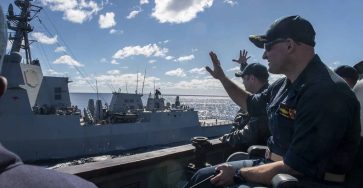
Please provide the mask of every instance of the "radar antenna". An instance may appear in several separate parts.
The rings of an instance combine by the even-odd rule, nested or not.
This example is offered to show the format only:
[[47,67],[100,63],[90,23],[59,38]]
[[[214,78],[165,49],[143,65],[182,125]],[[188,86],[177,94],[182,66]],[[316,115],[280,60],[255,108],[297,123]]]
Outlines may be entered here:
[[32,64],[32,60],[30,48],[30,44],[35,40],[29,40],[28,33],[32,32],[33,30],[32,26],[28,23],[41,11],[42,7],[36,6],[31,4],[31,0],[15,0],[15,4],[21,11],[20,15],[15,15],[12,4],[9,5],[8,10],[7,20],[8,29],[15,31],[15,36],[10,32],[9,39],[13,44],[10,52],[20,52],[21,48],[25,50],[26,62],[28,64]]

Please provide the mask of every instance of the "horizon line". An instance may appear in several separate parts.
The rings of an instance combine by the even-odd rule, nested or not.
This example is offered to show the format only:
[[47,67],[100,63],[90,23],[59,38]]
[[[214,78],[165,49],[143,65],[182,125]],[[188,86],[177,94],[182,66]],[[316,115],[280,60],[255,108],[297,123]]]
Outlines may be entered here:
[[[200,94],[161,94],[164,96],[201,96],[216,97],[230,97],[227,95],[216,95]],[[97,93],[83,92],[70,92],[70,94],[97,94]],[[100,94],[113,94],[111,93],[99,93]],[[129,93],[127,94],[131,94],[133,93]],[[146,95],[145,93],[144,95]]]

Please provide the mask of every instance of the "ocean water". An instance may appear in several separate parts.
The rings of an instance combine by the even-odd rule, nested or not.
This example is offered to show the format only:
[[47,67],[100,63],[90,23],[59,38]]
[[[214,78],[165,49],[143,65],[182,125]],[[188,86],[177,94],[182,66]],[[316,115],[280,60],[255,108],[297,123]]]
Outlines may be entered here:
[[[213,96],[179,96],[181,104],[186,105],[198,111],[199,119],[214,119],[233,120],[235,115],[239,109],[237,105],[228,97],[218,96],[219,97]],[[72,105],[77,105],[80,110],[86,107],[89,99],[97,100],[97,95],[98,94],[92,93],[71,93],[70,96]],[[103,104],[107,103],[108,105],[110,102],[112,97],[112,93],[99,93],[98,98],[101,100]],[[170,102],[172,105],[175,101],[176,95],[170,95],[162,97],[165,98],[165,102]],[[144,95],[142,98],[143,103],[145,106],[147,99],[148,95]]]

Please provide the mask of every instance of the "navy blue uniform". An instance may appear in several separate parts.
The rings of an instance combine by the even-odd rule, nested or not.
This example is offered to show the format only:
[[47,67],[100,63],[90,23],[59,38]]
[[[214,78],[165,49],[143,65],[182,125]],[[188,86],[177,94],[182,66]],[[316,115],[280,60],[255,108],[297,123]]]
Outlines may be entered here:
[[7,150],[0,144],[0,187],[3,188],[50,188],[48,187],[57,188],[97,188],[94,184],[83,179],[77,176],[63,173],[35,166],[23,164],[23,163],[19,157],[13,153]]
[[293,84],[286,78],[280,79],[270,86],[265,92],[249,97],[247,103],[249,113],[252,114],[257,111],[256,106],[262,103],[268,102],[267,110],[269,121],[269,126],[272,135],[268,141],[268,145],[271,151],[279,155],[283,156],[284,163],[305,176],[320,179],[324,178],[325,173],[341,174],[345,174],[352,166],[359,143],[360,135],[360,105],[354,94],[345,82],[322,63],[319,57],[315,56],[296,80]]
[[[319,57],[316,54],[293,84],[288,79],[283,78],[270,85],[264,92],[250,96],[247,100],[248,113],[252,116],[260,113],[260,106],[267,103],[267,107],[268,125],[272,135],[268,140],[268,146],[272,152],[283,157],[284,163],[293,169],[303,174],[306,178],[318,180],[327,180],[326,175],[331,174],[343,176],[350,170],[354,161],[357,151],[360,139],[360,105],[355,95],[344,81],[337,75],[322,63]],[[185,187],[188,187],[197,183],[214,173],[215,167],[210,167],[199,170]],[[240,161],[228,162],[235,169],[243,167],[256,166],[272,161],[264,160],[246,160]],[[208,181],[199,187],[215,187]],[[251,187],[251,183],[247,183],[238,187]]]
[[[266,103],[259,103],[260,106],[256,107],[256,110],[252,116],[247,113],[246,117],[244,117],[244,121],[248,121],[238,130],[234,130],[228,134],[225,134],[222,138],[222,142],[226,143],[230,145],[235,149],[239,151],[245,151],[252,145],[266,145],[267,139],[271,136],[268,126],[268,120],[266,110]],[[265,84],[257,93],[260,93],[267,89],[269,85]],[[239,123],[241,122],[236,122]]]

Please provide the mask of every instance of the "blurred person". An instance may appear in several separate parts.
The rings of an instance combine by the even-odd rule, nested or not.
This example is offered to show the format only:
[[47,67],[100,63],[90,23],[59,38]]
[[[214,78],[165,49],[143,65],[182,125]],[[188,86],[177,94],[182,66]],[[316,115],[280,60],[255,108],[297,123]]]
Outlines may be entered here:
[[[234,120],[234,126],[231,132],[225,135],[220,138],[221,141],[230,145],[234,150],[239,151],[246,151],[249,146],[254,145],[266,145],[268,137],[270,136],[270,132],[267,126],[268,122],[266,110],[266,104],[261,104],[260,109],[260,113],[256,114],[253,116],[249,116],[248,113],[240,109]],[[248,57],[247,56],[248,52],[245,50],[241,50],[239,60],[234,59],[232,60],[240,65],[240,71],[234,74],[237,77],[241,77],[243,84],[245,87],[246,91],[253,93],[260,93],[269,87],[268,80],[269,75],[266,67],[259,63],[255,63],[247,64]]]
[[354,68],[350,66],[346,65],[342,65],[333,70],[335,71],[334,72],[344,79],[348,85],[352,88],[355,86],[359,78],[359,74],[357,70]]

